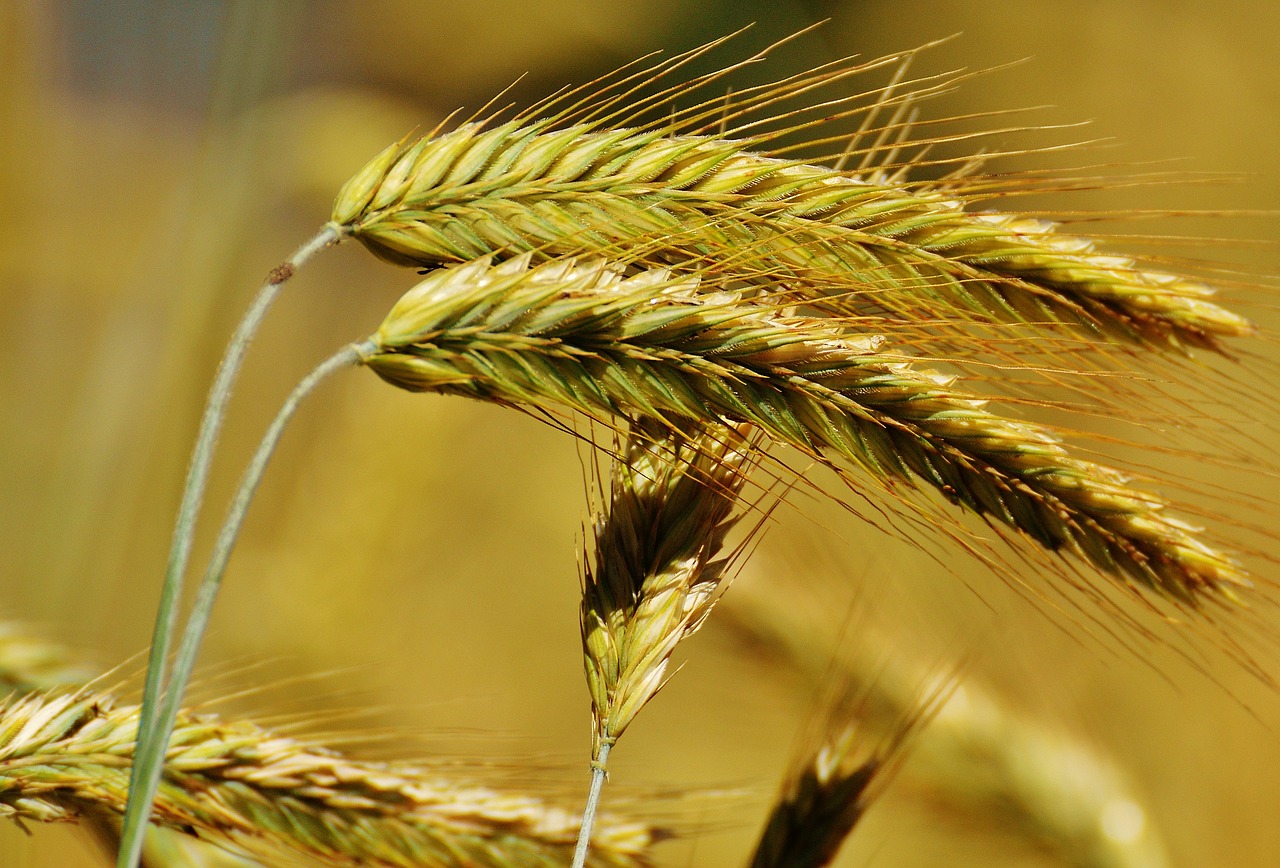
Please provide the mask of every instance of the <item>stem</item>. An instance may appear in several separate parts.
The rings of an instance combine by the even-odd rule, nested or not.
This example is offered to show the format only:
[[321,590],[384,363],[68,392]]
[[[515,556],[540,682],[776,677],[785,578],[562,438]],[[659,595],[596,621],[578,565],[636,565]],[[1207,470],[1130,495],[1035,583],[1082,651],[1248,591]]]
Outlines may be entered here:
[[601,744],[596,758],[592,764],[592,774],[590,787],[572,863],[572,868],[584,868],[588,856],[590,840],[598,809],[602,788],[607,777],[606,764],[613,742],[605,739]]
[[[342,229],[329,223],[316,235],[297,249],[285,262],[273,270],[249,307],[230,340],[211,387],[190,462],[176,521],[152,640],[138,733],[140,747],[148,741],[153,725],[154,713],[164,688],[164,668],[169,652],[197,517],[203,497],[209,469],[228,400],[248,346],[283,284],[314,254],[340,240]],[[131,781],[130,794],[135,790]]]
[[[172,582],[167,576],[166,591],[173,590],[172,598],[163,601],[156,629],[165,646],[159,654],[154,643],[146,688],[155,692],[144,694],[143,711],[150,711],[147,729],[141,717],[117,864],[118,868],[135,868],[141,852],[147,822],[163,768],[164,758],[181,700],[228,561],[261,478],[285,428],[303,399],[334,371],[358,361],[369,348],[369,343],[346,346],[307,375],[291,392],[268,429],[243,476],[213,550],[206,573],[199,587],[170,677],[162,683],[157,666],[165,661],[176,616],[176,605],[183,569],[175,570]],[[204,426],[193,460],[192,474],[202,488],[216,432],[233,374],[223,377],[229,361],[237,367],[249,337],[281,281],[265,286],[257,301],[268,295],[264,304],[255,303],[237,333],[214,388]],[[182,534],[175,532],[175,548],[184,567],[188,553],[198,496],[187,496],[182,506],[190,508],[190,515],[179,514]],[[333,241],[331,230],[327,229],[300,251],[305,257]],[[255,319],[249,329],[243,326]]]
[[[217,438],[230,394],[249,344],[283,284],[313,255],[340,240],[342,229],[331,222],[270,273],[268,280],[258,292],[230,340],[211,387],[190,462],[176,521],[152,639],[134,756],[154,754],[154,718],[166,686],[164,669],[168,658],[198,513],[200,508]],[[141,822],[127,813],[122,834],[141,838]],[[133,804],[138,774],[130,779],[129,800]],[[149,774],[154,770],[138,768],[139,774]]]

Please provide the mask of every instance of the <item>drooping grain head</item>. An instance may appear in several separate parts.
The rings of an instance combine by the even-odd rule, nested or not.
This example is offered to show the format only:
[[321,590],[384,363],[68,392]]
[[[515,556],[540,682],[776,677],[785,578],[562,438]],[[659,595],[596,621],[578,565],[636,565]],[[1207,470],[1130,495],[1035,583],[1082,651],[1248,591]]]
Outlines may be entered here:
[[728,581],[731,555],[724,550],[726,536],[747,511],[737,502],[751,465],[758,457],[749,426],[706,426],[691,433],[643,422],[634,424],[617,451],[608,505],[593,521],[595,551],[585,571],[581,622],[586,674],[593,707],[595,754],[603,743],[613,744],[666,681],[669,660],[678,644],[701,627]]
[[[580,825],[572,813],[535,798],[459,783],[410,766],[359,762],[317,746],[273,734],[248,723],[219,720],[210,716],[182,715],[171,742],[153,822],[238,849],[273,864],[300,854],[323,863],[398,866],[518,865],[549,868],[567,863]],[[139,709],[114,703],[109,695],[86,693],[9,698],[0,707],[0,813],[18,820],[67,821],[86,813],[118,816],[124,809]],[[664,834],[650,826],[607,819],[595,828],[591,865],[607,868],[648,865],[650,848]]]
[[527,256],[492,267],[486,259],[435,272],[405,296],[372,339],[380,347],[363,362],[391,384],[415,391],[438,391],[539,408],[567,407],[594,415],[710,426],[744,422],[838,469],[856,468],[880,483],[889,498],[904,496],[903,484],[931,486],[953,503],[1027,536],[1046,549],[1073,555],[1118,580],[1193,607],[1209,596],[1230,596],[1250,580],[1230,557],[1201,540],[1193,527],[1171,515],[1161,496],[1129,487],[1123,474],[1076,456],[1048,429],[994,414],[983,399],[957,389],[952,378],[914,364],[909,355],[890,350],[884,336],[841,321],[790,316],[686,276],[655,270],[628,277],[600,262],[557,261],[530,268]]
[[[1010,213],[977,212],[994,194],[988,181],[970,199],[962,179],[916,182],[873,166],[841,169],[843,157],[811,164],[790,157],[797,137],[824,142],[828,125],[903,105],[912,94],[882,92],[883,103],[848,105],[853,95],[816,104],[817,119],[800,110],[769,119],[771,107],[815,90],[846,85],[852,75],[877,64],[843,62],[748,91],[738,97],[695,105],[659,122],[645,123],[643,100],[634,110],[595,114],[591,105],[618,97],[606,85],[558,113],[540,105],[507,122],[469,122],[443,134],[392,145],[349,181],[336,200],[332,218],[378,255],[400,264],[431,267],[491,255],[506,258],[533,251],[542,259],[570,255],[638,259],[650,264],[708,268],[748,283],[785,284],[787,297],[839,315],[881,315],[912,328],[931,320],[937,332],[962,334],[965,320],[1040,326],[1064,323],[1081,338],[1105,346],[1115,343],[1181,353],[1252,332],[1249,322],[1213,301],[1214,291],[1197,279],[1146,267],[1134,259],[1105,253],[1092,241],[1063,234],[1051,223]],[[672,88],[672,95],[695,93],[704,80]],[[721,131],[707,125],[712,112],[729,120]],[[918,95],[927,96],[938,84],[921,84]]]

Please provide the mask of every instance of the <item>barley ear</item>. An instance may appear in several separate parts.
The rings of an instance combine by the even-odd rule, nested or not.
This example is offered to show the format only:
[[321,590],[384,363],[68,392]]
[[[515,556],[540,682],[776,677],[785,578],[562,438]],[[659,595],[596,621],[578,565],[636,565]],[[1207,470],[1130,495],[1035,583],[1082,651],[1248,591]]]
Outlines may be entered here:
[[[250,855],[271,866],[300,855],[323,864],[355,864],[401,868],[428,864],[449,868],[483,865],[557,866],[567,861],[579,828],[569,812],[538,799],[465,784],[406,765],[359,762],[313,744],[277,735],[248,723],[185,713],[178,715],[155,805],[153,822]],[[0,702],[0,813],[19,821],[73,821],[86,812],[118,817],[124,808],[139,709],[117,703],[108,695],[88,691],[70,694],[33,694]],[[639,868],[650,864],[649,849],[664,834],[650,826],[604,818],[593,840],[596,855],[589,864],[603,868]]]
[[[671,655],[679,643],[698,629],[710,613],[726,583],[731,556],[723,551],[727,534],[745,513],[738,503],[744,480],[757,455],[749,425],[683,431],[651,421],[634,422],[614,464],[608,505],[593,521],[594,553],[586,568],[580,617],[586,677],[592,704],[593,775],[583,826],[585,836],[598,803],[609,752],[641,710],[665,684]],[[585,837],[577,857],[585,856]]]
[[[0,683],[11,698],[40,693],[51,696],[69,689],[81,688],[97,674],[66,647],[47,640],[20,623],[6,621],[0,623]],[[205,843],[179,831],[152,825],[148,827],[142,859],[143,865],[181,865],[196,868],[260,868],[261,863]],[[120,844],[120,813],[102,810],[87,810],[78,817],[79,824],[101,846],[104,855],[114,860]]]
[[737,501],[753,458],[749,425],[715,428],[701,434],[667,430],[657,423],[634,423],[614,468],[608,508],[594,519],[595,552],[585,574],[581,621],[585,666],[593,713],[593,754],[605,743],[615,742],[666,680],[668,661],[677,644],[701,627],[722,591],[728,559],[723,550],[726,536],[743,515]]
[[1143,588],[1191,609],[1212,598],[1230,599],[1251,580],[1233,558],[1201,539],[1199,530],[1176,517],[1162,496],[1130,487],[1123,473],[1075,456],[1049,429],[993,413],[984,397],[957,389],[954,378],[919,365],[880,336],[842,322],[784,315],[732,292],[714,291],[715,275],[679,275],[656,269],[626,277],[603,262],[562,260],[531,267],[528,255],[493,266],[487,258],[436,271],[403,297],[371,340],[378,348],[362,361],[391,384],[415,391],[437,391],[548,409],[558,405],[593,414],[717,425],[726,421],[754,423],[767,436],[821,460],[840,472],[862,471],[891,499],[931,486],[952,503],[1012,529],[1048,550],[1075,556],[1130,588]]
[[[492,127],[481,121],[391,146],[349,180],[335,204],[331,218],[378,256],[401,265],[433,267],[493,255],[505,258],[533,251],[541,258],[601,256],[690,269],[711,260],[722,273],[750,283],[784,279],[789,295],[837,315],[881,314],[912,328],[933,321],[935,333],[963,334],[960,322],[1064,325],[1104,349],[1115,343],[1178,354],[1221,349],[1221,340],[1251,334],[1253,325],[1217,302],[1214,289],[1196,279],[1108,252],[1090,239],[1069,235],[1053,223],[1014,213],[982,213],[996,194],[1019,192],[1014,179],[994,191],[990,183],[911,181],[872,166],[855,170],[791,159],[789,153],[847,114],[837,111],[822,120],[748,124],[713,134],[706,131],[705,116],[694,108],[687,123],[611,127],[598,120],[566,125],[554,118],[519,118]],[[857,69],[839,63],[759,90],[722,108],[735,117],[844,79]],[[802,142],[774,146],[791,135]]]

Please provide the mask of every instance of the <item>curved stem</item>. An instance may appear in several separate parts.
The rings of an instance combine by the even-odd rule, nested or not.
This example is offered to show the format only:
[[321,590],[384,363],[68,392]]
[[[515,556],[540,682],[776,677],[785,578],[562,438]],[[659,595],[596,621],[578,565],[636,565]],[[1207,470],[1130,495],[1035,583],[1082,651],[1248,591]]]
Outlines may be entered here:
[[602,789],[607,776],[606,765],[612,743],[606,740],[601,743],[596,759],[592,764],[592,774],[590,787],[572,863],[572,868],[584,868],[588,856],[591,834],[595,822]]
[[[188,469],[174,530],[151,646],[143,698],[143,713],[139,726],[139,742],[145,743],[151,732],[155,711],[164,688],[164,668],[169,652],[196,523],[217,438],[230,394],[249,344],[283,284],[314,254],[340,240],[342,228],[330,223],[273,270],[241,320],[228,345],[211,387]],[[131,781],[130,794],[135,790]]]
[[[211,386],[190,461],[176,521],[150,649],[135,755],[145,755],[154,738],[154,718],[165,688],[164,668],[168,658],[196,523],[216,442],[233,385],[252,339],[283,284],[313,255],[340,240],[342,228],[330,223],[296,250],[285,262],[273,269],[267,281],[259,291],[234,332]],[[126,817],[125,833],[140,835],[140,829],[132,829],[137,819]],[[129,792],[131,803],[137,788],[135,775],[131,777]]]
[[[370,349],[367,343],[345,347],[308,374],[289,395],[265,434],[242,479],[212,553],[206,573],[198,590],[171,674],[158,693],[144,697],[144,711],[151,701],[150,728],[144,730],[140,719],[138,744],[135,748],[134,763],[117,864],[118,868],[134,868],[140,855],[146,825],[162,771],[167,746],[185,687],[190,677],[200,642],[207,627],[215,597],[248,509],[268,463],[288,423],[302,400],[333,372],[357,362]],[[159,618],[166,621],[164,639],[168,643],[177,613],[162,609]],[[152,669],[148,673],[148,688],[153,684],[152,672],[167,655],[167,650],[157,658],[153,645]],[[197,455],[206,465],[200,472],[202,484],[212,443],[211,437],[206,452],[197,447]],[[219,403],[225,403],[225,393]]]

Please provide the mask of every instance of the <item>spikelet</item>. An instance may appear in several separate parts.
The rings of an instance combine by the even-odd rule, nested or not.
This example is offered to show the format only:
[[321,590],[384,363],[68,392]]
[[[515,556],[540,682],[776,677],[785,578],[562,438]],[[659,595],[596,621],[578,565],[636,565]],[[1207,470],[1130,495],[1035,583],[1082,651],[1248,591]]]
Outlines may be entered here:
[[[463,786],[409,767],[353,761],[323,748],[275,735],[248,723],[221,721],[211,716],[183,715],[171,741],[153,822],[247,851],[275,865],[284,853],[303,854],[324,864],[392,866],[558,866],[566,863],[579,828],[577,820],[568,812],[529,797],[509,795],[474,786]],[[137,707],[115,704],[109,695],[84,692],[66,695],[35,695],[7,700],[0,709],[0,813],[18,820],[69,821],[85,813],[118,815],[124,807],[138,719]],[[649,865],[648,849],[661,835],[650,826],[605,820],[594,835],[591,865],[614,868]]]
[[585,571],[581,621],[586,674],[593,707],[593,755],[598,756],[600,745],[617,741],[637,714],[665,683],[670,656],[682,640],[700,628],[720,596],[730,559],[722,550],[726,535],[744,513],[736,505],[750,465],[757,458],[747,426],[714,428],[701,436],[669,431],[651,423],[636,425],[620,449],[613,471],[609,506],[594,518],[595,555]]
[[[788,157],[797,136],[817,137],[831,122],[905,104],[914,94],[882,95],[882,103],[849,108],[849,96],[769,119],[771,107],[892,61],[894,57],[866,64],[837,63],[746,92],[735,100],[696,105],[661,123],[642,124],[643,108],[568,122],[587,109],[573,107],[539,118],[540,105],[506,123],[470,122],[443,134],[389,146],[346,184],[335,201],[332,220],[382,258],[406,265],[426,266],[534,251],[545,258],[566,255],[629,256],[652,265],[713,263],[718,272],[746,281],[781,280],[791,297],[839,314],[882,314],[907,324],[961,320],[1026,324],[1067,323],[1101,344],[1116,341],[1175,352],[1220,346],[1220,338],[1249,334],[1249,322],[1213,301],[1213,290],[1198,280],[1144,267],[1131,258],[1106,254],[1090,240],[1063,234],[1051,223],[1010,213],[976,213],[973,209],[992,195],[986,185],[969,198],[963,183],[909,182],[895,172],[808,164]],[[711,114],[743,121],[711,133],[706,120]],[[707,82],[669,88],[668,96],[687,95]],[[609,102],[614,95],[607,87],[582,99]],[[767,118],[745,122],[754,112]]]
[[1072,456],[1053,434],[1031,423],[1005,419],[984,408],[985,401],[954,388],[951,378],[917,367],[906,356],[890,352],[880,335],[857,335],[827,321],[784,316],[729,293],[704,289],[696,276],[672,277],[659,269],[627,278],[600,262],[555,261],[530,269],[527,256],[494,266],[486,259],[435,272],[400,299],[372,339],[364,363],[385,380],[405,389],[450,392],[488,400],[541,407],[560,405],[591,413],[709,425],[750,421],[772,438],[837,464],[864,469],[898,495],[897,482],[929,484],[955,503],[1021,532],[1048,549],[1072,553],[1112,576],[1193,607],[1208,593],[1226,594],[1249,581],[1234,561],[1197,538],[1195,529],[1168,514],[1159,496],[1129,488],[1119,472]]

